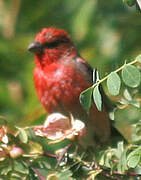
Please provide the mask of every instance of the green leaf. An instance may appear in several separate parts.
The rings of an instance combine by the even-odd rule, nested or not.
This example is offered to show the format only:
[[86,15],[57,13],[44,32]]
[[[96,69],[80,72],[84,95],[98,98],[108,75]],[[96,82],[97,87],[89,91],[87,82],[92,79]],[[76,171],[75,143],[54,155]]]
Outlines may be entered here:
[[36,139],[36,137],[34,133],[33,129],[29,128],[27,130],[26,128],[26,133],[28,137],[28,139],[32,140],[33,141],[37,140]]
[[115,118],[115,113],[116,112],[113,111],[109,112],[109,116],[110,120],[114,120]]
[[14,170],[21,173],[26,174],[28,174],[29,173],[28,168],[25,162],[17,160],[14,160],[13,164],[14,166]]
[[80,94],[80,102],[81,104],[88,113],[91,106],[92,100],[92,98],[91,100],[93,88],[91,87],[87,89]]
[[125,89],[123,95],[124,93],[124,97],[129,101],[133,100],[132,99],[132,96],[131,95],[127,89]]
[[18,180],[25,179],[21,176],[22,175],[16,172],[12,172],[10,175],[10,180]]
[[50,174],[47,176],[47,180],[59,180],[59,175],[56,173],[52,173],[54,174]]
[[104,152],[100,158],[99,163],[102,167],[104,165],[105,161],[105,156]]
[[140,108],[140,102],[136,100],[131,100],[133,101],[128,102],[135,107]]
[[8,165],[7,165],[3,168],[2,169],[0,173],[2,175],[7,175],[11,170],[12,172],[12,168],[10,164]]
[[128,169],[127,166],[126,161],[127,163],[126,158],[126,151],[125,149],[121,155],[119,162],[117,166],[117,169],[118,173],[122,174]]
[[124,82],[127,86],[135,88],[136,87],[140,84],[140,73],[139,71],[135,66],[131,65],[125,65],[125,66],[122,70],[122,78]]
[[111,72],[108,77],[107,82],[108,92],[109,90],[110,94],[114,95],[114,96],[118,95],[120,90],[121,82],[119,75],[115,72]]
[[122,154],[124,150],[124,148],[123,141],[119,142],[118,142],[117,146],[116,155],[120,160]]
[[126,155],[127,151],[128,150],[124,149],[124,145],[122,140],[121,143],[120,141],[117,145],[117,148],[115,152],[115,155],[118,157],[119,161],[117,165],[117,171],[122,174],[122,173],[126,172],[124,171],[128,169],[127,168],[126,158],[127,160]]
[[141,146],[140,146],[134,150],[128,155],[127,160],[129,160],[132,156],[139,155],[141,156]]
[[101,95],[99,91],[99,87],[97,86],[96,86],[93,91],[93,98],[96,106],[99,111],[103,110],[102,109],[102,99]]
[[19,131],[19,137],[21,141],[21,142],[26,143],[28,142],[28,136],[25,130],[22,128],[17,127]]
[[42,161],[41,163],[44,169],[51,169],[51,164],[50,166],[49,162],[45,161]]
[[69,180],[67,179],[72,180],[71,175],[72,177],[72,172],[69,170],[64,170],[66,171],[61,171],[59,178],[61,180]]
[[137,61],[141,63],[141,54],[136,57],[136,61]]
[[127,163],[130,168],[135,168],[138,164],[141,158],[141,156],[137,155],[130,157],[128,161],[128,163]]
[[91,172],[90,170],[89,174],[91,174],[88,179],[93,179],[93,180],[97,179],[96,176],[100,174],[102,171],[102,169],[97,169]]
[[40,144],[36,142],[30,141],[28,145],[29,145],[29,153],[34,154],[42,153],[43,151],[41,144]]
[[104,166],[109,167],[107,168],[111,168],[111,162],[110,164],[112,156],[112,155],[109,151],[107,154],[107,156],[105,156],[105,161]]

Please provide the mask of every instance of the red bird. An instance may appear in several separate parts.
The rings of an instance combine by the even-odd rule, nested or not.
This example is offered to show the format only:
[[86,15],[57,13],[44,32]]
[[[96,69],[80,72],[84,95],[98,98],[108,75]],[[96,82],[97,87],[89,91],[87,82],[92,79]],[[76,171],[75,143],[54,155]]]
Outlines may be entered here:
[[74,118],[76,118],[85,121],[86,125],[94,132],[99,144],[108,140],[110,135],[110,124],[108,114],[105,110],[105,106],[103,111],[99,112],[94,104],[92,106],[89,114],[84,110],[79,101],[79,97],[80,93],[92,85],[93,68],[80,56],[72,41],[70,37],[66,31],[62,29],[50,28],[43,28],[36,36],[34,42],[30,45],[28,49],[35,54],[35,62],[36,66],[34,70],[34,81],[36,90],[39,100],[49,114],[55,112],[59,112],[68,115],[72,114]]

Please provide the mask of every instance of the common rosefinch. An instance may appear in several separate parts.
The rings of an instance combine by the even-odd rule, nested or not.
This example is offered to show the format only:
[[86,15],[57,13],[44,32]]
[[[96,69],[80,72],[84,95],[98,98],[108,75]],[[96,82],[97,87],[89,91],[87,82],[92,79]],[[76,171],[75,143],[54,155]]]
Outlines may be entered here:
[[[34,42],[30,45],[28,49],[35,54],[35,62],[36,66],[34,70],[34,81],[36,90],[39,100],[49,114],[55,112],[59,112],[65,115],[69,115],[72,114],[75,119],[80,119],[84,121],[89,128],[88,132],[90,128],[93,131],[98,143],[104,142],[109,139],[110,133],[110,124],[107,111],[103,102],[103,111],[99,112],[94,104],[93,104],[90,110],[89,114],[84,110],[79,101],[79,97],[80,93],[92,85],[93,68],[80,56],[72,41],[70,37],[66,31],[62,29],[50,28],[43,28],[36,36]],[[102,90],[102,96],[106,96],[105,95]]]

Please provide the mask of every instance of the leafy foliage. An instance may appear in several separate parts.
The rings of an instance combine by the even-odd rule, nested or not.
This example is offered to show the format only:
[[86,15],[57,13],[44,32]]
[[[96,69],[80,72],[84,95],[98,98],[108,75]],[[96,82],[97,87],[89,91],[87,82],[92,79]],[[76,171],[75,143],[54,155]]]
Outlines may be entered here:
[[51,2],[45,1],[41,3],[33,0],[28,1],[6,0],[1,0],[0,13],[0,50],[1,48],[0,55],[1,59],[0,68],[1,68],[0,75],[0,114],[6,116],[10,127],[14,125],[30,125],[35,123],[34,120],[39,119],[45,112],[38,102],[34,88],[32,75],[33,65],[33,56],[27,52],[27,47],[34,39],[35,34],[41,30],[41,28],[46,27],[53,26],[66,29],[68,31],[77,47],[82,57],[88,60],[88,62],[99,70],[102,77],[104,77],[106,73],[117,68],[121,64],[123,59],[127,58],[127,59],[135,57],[136,55],[140,53],[140,44],[141,38],[139,29],[140,19],[140,13],[138,13],[134,7],[130,7],[121,1],[113,1],[106,3],[105,0],[94,1],[80,0],[63,1],[57,0],[52,0]]
[[[80,101],[83,107],[89,111],[91,104],[91,95],[93,90],[94,100],[94,101],[98,110],[101,110],[102,99],[101,98],[100,92],[98,88],[99,84],[106,80],[107,80],[107,86],[109,93],[115,96],[119,94],[121,85],[121,80],[117,72],[122,71],[122,78],[124,83],[128,86],[134,88],[138,86],[139,86],[140,82],[141,74],[138,68],[132,65],[133,64],[140,62],[140,56],[138,56],[135,60],[127,64],[126,63],[122,66],[116,70],[112,72],[108,75],[102,79],[95,82],[92,87],[89,88],[80,94]],[[140,102],[135,100],[136,101],[132,101],[131,95],[129,94],[128,90],[125,89],[124,93],[124,97],[128,100],[120,100],[120,102],[127,105],[129,100],[129,104],[131,104],[138,107]],[[86,103],[83,103],[84,102]]]
[[[141,149],[140,145],[136,144],[126,144],[122,141],[118,142],[116,148],[116,143],[113,148],[108,146],[102,147],[95,147],[95,150],[88,148],[87,151],[80,146],[78,142],[68,141],[65,143],[60,142],[56,144],[52,143],[52,141],[42,137],[36,136],[33,131],[33,127],[26,127],[26,129],[18,128],[17,135],[13,135],[8,133],[5,134],[8,138],[8,144],[1,141],[0,146],[0,177],[6,179],[12,179],[12,178],[17,180],[22,178],[27,179],[39,179],[43,180],[47,179],[50,180],[55,179],[59,180],[76,179],[100,179],[105,177],[116,178],[123,178],[136,177],[140,177],[141,155]],[[29,141],[25,143],[20,140],[25,138],[25,133],[28,137]],[[20,136],[18,135],[24,131]],[[15,147],[14,151],[11,150]],[[16,147],[18,150],[15,151]],[[135,135],[138,136],[138,134]]]
[[[140,121],[132,125],[132,143],[128,143],[122,140],[121,141],[117,140],[112,144],[107,144],[106,146],[102,147],[89,148],[80,146],[79,141],[74,141],[70,139],[64,139],[59,141],[55,141],[48,138],[39,134],[44,133],[40,125],[39,127],[41,132],[38,134],[35,133],[34,126],[25,128],[17,127],[16,133],[12,134],[7,132],[5,120],[2,121],[0,132],[0,178],[12,179],[12,178],[17,180],[21,178],[28,179],[52,180],[81,179],[98,179],[115,178],[126,179],[130,178],[139,179],[141,172],[141,145],[140,147],[141,139],[141,126]],[[132,78],[132,69],[136,80],[134,81],[130,78],[134,85],[132,88],[139,83],[136,73],[140,73],[136,66],[130,65],[133,64],[140,63],[138,56],[135,60],[127,64],[125,64],[102,79],[97,78],[93,86],[83,92],[80,97],[81,103],[88,112],[92,101],[92,92],[93,94],[93,99],[99,111],[102,110],[102,97],[99,88],[100,83],[107,81],[108,90],[115,95],[119,93],[121,80],[120,76],[116,73],[122,72],[126,66],[126,68],[131,67],[131,70],[126,69],[126,73],[122,75],[122,79],[124,75],[124,83],[129,85],[126,81],[130,80],[126,76],[130,75]],[[140,104],[138,100],[133,99],[132,95],[126,88],[123,93],[122,102],[120,99],[120,103],[124,102],[125,107],[117,106],[117,109],[113,111],[116,118],[116,111],[127,108],[129,104],[135,105],[135,100]],[[112,89],[114,84],[116,88]],[[115,94],[112,92],[119,92]],[[129,141],[125,136],[124,138]]]
[[[141,55],[137,56],[135,60],[123,65],[117,69],[120,64],[123,64],[122,59],[133,57],[140,53],[140,46],[141,38],[139,29],[140,19],[141,4],[139,0],[123,0],[124,4],[119,1],[112,1],[108,2],[104,0],[94,1],[80,0],[48,1],[33,1],[1,0],[0,5],[0,54],[1,60],[0,69],[0,100],[0,138],[0,179],[21,180],[19,179],[49,180],[88,179],[86,180],[96,179],[100,180],[105,179],[140,179],[141,169],[141,129],[140,114],[141,116],[140,104],[141,100],[140,95],[141,90],[140,85],[140,71]],[[125,139],[117,140],[101,147],[84,149],[80,146],[78,142],[66,140],[54,144],[44,137],[36,136],[33,131],[33,127],[27,125],[42,124],[45,118],[44,111],[37,101],[32,81],[32,72],[33,66],[32,57],[27,52],[28,44],[33,41],[35,35],[43,26],[55,26],[59,28],[65,28],[72,36],[83,57],[100,70],[100,74],[105,78],[100,79],[98,74],[93,86],[86,90],[81,95],[80,100],[87,112],[89,110],[93,100],[99,111],[102,107],[102,97],[99,89],[101,83],[103,83],[104,89],[108,89],[109,94],[109,98],[115,102],[117,106],[110,114],[111,119],[114,120],[116,128],[121,132]]]

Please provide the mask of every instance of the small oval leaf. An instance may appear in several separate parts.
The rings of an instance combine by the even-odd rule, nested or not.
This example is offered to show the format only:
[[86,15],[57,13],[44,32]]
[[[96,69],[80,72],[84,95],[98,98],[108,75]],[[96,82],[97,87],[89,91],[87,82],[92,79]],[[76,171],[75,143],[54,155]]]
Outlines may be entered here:
[[131,95],[127,89],[125,89],[123,93],[124,97],[129,101],[133,100],[132,99],[132,96]]
[[108,77],[107,81],[107,85],[109,93],[113,95],[114,96],[118,95],[120,90],[121,82],[119,75],[115,72],[111,72]]
[[13,163],[13,167],[15,171],[25,174],[28,174],[29,172],[27,164],[25,162],[17,160],[14,160]]
[[28,137],[26,132],[23,128],[19,128],[18,126],[19,133],[19,137],[21,141],[21,142],[26,143],[28,142]]
[[109,112],[109,116],[110,120],[114,120],[115,118],[115,112],[113,111],[111,112]]
[[100,87],[96,86],[93,91],[93,98],[96,106],[99,111],[103,110],[102,109],[102,98],[100,93],[99,88]]
[[131,65],[125,65],[125,66],[122,70],[122,78],[124,82],[127,86],[135,88],[136,87],[140,84],[140,73],[139,71],[135,66]]
[[136,61],[137,61],[141,63],[141,54],[136,57]]
[[91,87],[87,89],[81,93],[79,98],[80,100],[81,105],[82,105],[87,112],[89,112],[89,110],[91,106],[91,100],[93,88]]
[[130,158],[128,161],[128,166],[131,168],[135,168],[138,164],[140,160],[140,156],[139,155],[135,155],[131,157]]

